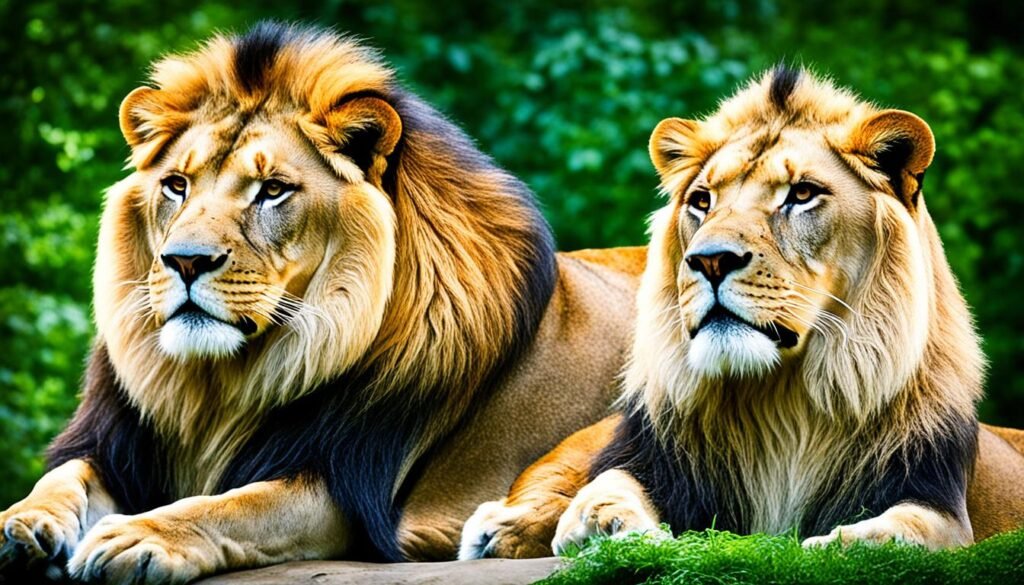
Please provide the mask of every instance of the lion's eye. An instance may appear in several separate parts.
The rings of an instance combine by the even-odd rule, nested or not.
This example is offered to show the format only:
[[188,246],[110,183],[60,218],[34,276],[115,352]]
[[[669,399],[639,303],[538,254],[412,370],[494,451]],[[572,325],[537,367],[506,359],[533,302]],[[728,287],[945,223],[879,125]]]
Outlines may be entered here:
[[188,180],[184,177],[180,175],[170,175],[162,180],[162,193],[168,198],[180,203],[184,199],[187,194],[188,186]]
[[688,201],[690,207],[702,213],[706,213],[711,207],[711,197],[708,191],[699,190],[692,193],[691,194]]
[[296,190],[295,186],[287,184],[277,179],[270,179],[263,182],[256,197],[256,202],[264,202],[272,204],[276,204],[284,200],[285,198]]
[[795,204],[805,204],[811,201],[818,196],[822,194],[828,193],[827,189],[816,184],[808,182],[800,182],[791,186],[784,204],[792,205]]

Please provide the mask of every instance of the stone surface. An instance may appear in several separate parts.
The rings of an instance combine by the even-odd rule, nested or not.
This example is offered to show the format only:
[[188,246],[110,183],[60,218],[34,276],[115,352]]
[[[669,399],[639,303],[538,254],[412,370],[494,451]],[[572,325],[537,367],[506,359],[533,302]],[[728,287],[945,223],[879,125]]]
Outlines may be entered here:
[[296,562],[255,570],[222,575],[199,581],[196,585],[273,585],[296,584],[341,585],[370,584],[437,585],[522,585],[535,582],[551,574],[560,564],[560,558],[544,558],[525,560],[488,559],[483,560],[427,563],[410,563],[380,564],[342,561],[317,562]]

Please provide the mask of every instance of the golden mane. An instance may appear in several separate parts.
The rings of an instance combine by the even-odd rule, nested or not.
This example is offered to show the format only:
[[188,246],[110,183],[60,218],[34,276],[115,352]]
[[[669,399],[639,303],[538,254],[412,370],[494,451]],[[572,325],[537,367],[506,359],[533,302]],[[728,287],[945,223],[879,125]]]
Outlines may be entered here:
[[[982,392],[984,361],[967,307],[946,260],[937,231],[919,195],[921,176],[905,176],[903,185],[893,186],[856,130],[881,111],[877,107],[808,73],[774,70],[749,84],[708,118],[695,122],[676,121],[673,127],[653,135],[651,149],[670,203],[653,216],[647,269],[638,294],[638,319],[633,352],[626,373],[624,405],[647,412],[663,440],[714,454],[731,463],[719,472],[728,477],[747,469],[738,489],[750,489],[751,501],[760,502],[750,513],[759,526],[785,529],[791,519],[771,516],[794,508],[785,502],[812,493],[814,483],[855,461],[854,470],[880,465],[901,454],[910,437],[940,437],[974,417],[974,407]],[[865,275],[847,275],[860,283],[844,302],[846,335],[813,335],[802,354],[763,376],[714,378],[697,374],[686,361],[689,336],[679,320],[677,281],[684,254],[679,237],[680,198],[714,153],[734,140],[752,140],[754,157],[741,168],[756,166],[758,153],[770,147],[787,127],[812,131],[877,195],[873,231],[875,246]],[[800,458],[811,467],[798,478],[787,476],[793,441],[801,446]],[[907,208],[893,192],[899,186],[913,192],[914,204]],[[861,241],[847,239],[846,246],[866,245]]]
[[[107,193],[94,281],[96,317],[100,342],[106,345],[118,376],[132,402],[167,440],[183,468],[178,490],[186,494],[215,492],[228,463],[274,408],[290,404],[340,376],[349,381],[365,410],[388,401],[411,408],[428,400],[438,407],[431,413],[396,412],[396,420],[415,419],[417,442],[405,453],[399,480],[422,452],[455,426],[487,379],[495,375],[530,341],[554,287],[555,269],[552,237],[527,188],[481,154],[464,134],[433,109],[400,88],[376,52],[351,39],[323,30],[264,24],[243,37],[217,36],[192,53],[167,57],[154,66],[151,89],[127,98],[121,125],[134,137],[131,165],[143,170],[193,122],[238,114],[243,121],[265,112],[288,113],[339,176],[353,182],[365,180],[389,196],[390,208],[364,210],[369,218],[379,220],[373,233],[346,234],[347,263],[324,266],[312,278],[301,310],[284,325],[254,340],[236,357],[195,362],[170,359],[156,349],[154,320],[148,313],[144,283],[157,243],[147,239],[144,197],[133,173]],[[358,124],[327,149],[324,127],[337,109],[365,95],[384,100],[398,115],[393,148],[367,169],[365,178],[337,156],[364,129]],[[363,304],[336,304],[337,296],[358,293]]]

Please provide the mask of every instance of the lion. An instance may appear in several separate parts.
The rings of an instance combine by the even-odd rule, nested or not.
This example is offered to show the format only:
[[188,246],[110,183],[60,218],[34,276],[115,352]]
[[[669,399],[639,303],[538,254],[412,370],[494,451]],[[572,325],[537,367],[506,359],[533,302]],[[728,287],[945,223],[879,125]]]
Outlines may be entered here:
[[27,497],[1,514],[4,571],[64,568],[83,581],[184,583],[203,575],[300,559],[430,560],[454,558],[463,521],[479,502],[500,496],[520,470],[569,434],[602,418],[616,395],[615,378],[628,350],[632,303],[646,254],[639,248],[556,254],[552,235],[530,190],[479,151],[458,127],[401,86],[377,52],[356,41],[327,30],[267,22],[239,36],[217,35],[192,53],[168,56],[155,65],[149,86],[133,90],[120,105],[120,127],[131,149],[131,174],[106,192],[94,276],[96,341],[88,363],[81,406],[48,451],[49,470]]
[[666,119],[653,131],[649,150],[669,203],[653,216],[648,260],[638,295],[636,330],[620,403],[622,414],[575,434],[522,474],[505,499],[484,503],[465,525],[460,558],[541,556],[578,546],[591,536],[658,530],[666,522],[675,532],[713,528],[741,533],[798,533],[806,546],[897,539],[935,549],[956,547],[1024,524],[1024,432],[979,427],[974,408],[982,393],[984,360],[968,307],[958,289],[922,194],[922,182],[934,152],[934,137],[925,121],[906,111],[882,110],[806,70],[780,66],[751,82],[704,120]]

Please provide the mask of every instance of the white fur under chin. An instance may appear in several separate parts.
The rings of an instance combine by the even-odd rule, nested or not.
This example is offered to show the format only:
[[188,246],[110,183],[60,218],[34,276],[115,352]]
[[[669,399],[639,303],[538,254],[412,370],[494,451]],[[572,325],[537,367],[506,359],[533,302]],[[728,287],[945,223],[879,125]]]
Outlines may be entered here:
[[702,328],[689,344],[687,359],[690,367],[702,375],[712,377],[720,377],[726,375],[753,377],[768,373],[780,363],[780,356],[775,343],[763,334],[741,323],[735,322],[720,322]]
[[228,357],[235,354],[245,342],[245,337],[237,328],[208,317],[192,315],[180,315],[167,322],[160,330],[159,341],[162,351],[172,357],[181,359],[214,358]]

